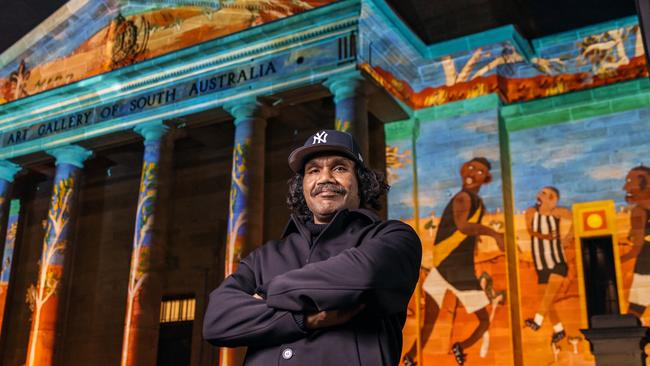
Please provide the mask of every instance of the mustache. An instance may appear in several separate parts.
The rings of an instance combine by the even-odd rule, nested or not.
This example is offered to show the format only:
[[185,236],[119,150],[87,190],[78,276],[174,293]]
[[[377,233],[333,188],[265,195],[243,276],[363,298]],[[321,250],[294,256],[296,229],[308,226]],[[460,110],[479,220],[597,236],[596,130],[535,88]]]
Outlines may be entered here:
[[345,188],[340,185],[331,183],[327,183],[323,184],[320,184],[315,187],[311,192],[312,197],[317,195],[326,190],[332,192],[339,194],[346,194],[347,192]]

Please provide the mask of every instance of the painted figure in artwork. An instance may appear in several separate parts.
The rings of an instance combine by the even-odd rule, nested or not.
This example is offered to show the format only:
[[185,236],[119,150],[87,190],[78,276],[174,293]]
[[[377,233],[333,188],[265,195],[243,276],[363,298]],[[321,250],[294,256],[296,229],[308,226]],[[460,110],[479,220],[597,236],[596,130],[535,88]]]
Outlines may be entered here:
[[[480,279],[476,277],[474,258],[477,242],[480,236],[489,236],[495,239],[500,250],[504,251],[504,235],[481,223],[485,208],[479,193],[480,187],[492,181],[490,161],[483,157],[476,157],[464,163],[461,167],[462,189],[452,198],[443,211],[434,242],[434,265],[422,285],[425,295],[425,320],[422,332],[422,344],[425,345],[431,335],[445,295],[447,291],[453,293],[468,313],[474,313],[478,320],[478,325],[467,339],[454,343],[451,350],[457,363],[462,366],[466,360],[465,350],[475,344],[488,330],[490,323],[490,316],[487,307],[491,302],[481,284]],[[406,354],[403,361],[404,365],[415,365],[416,347],[415,343]]]
[[630,229],[629,238],[633,245],[631,250],[621,257],[622,263],[636,257],[632,283],[629,294],[629,308],[628,312],[641,318],[650,303],[650,168],[643,166],[636,166],[627,175],[624,187],[626,193],[625,200],[632,205],[630,220]]
[[534,331],[539,331],[547,315],[553,327],[551,343],[554,348],[558,342],[566,337],[566,332],[557,312],[554,306],[554,302],[560,290],[567,280],[568,266],[563,245],[567,245],[573,241],[572,229],[568,232],[567,237],[562,240],[561,235],[561,222],[567,222],[572,226],[572,214],[568,208],[557,206],[560,198],[560,191],[551,185],[543,188],[538,192],[535,205],[528,208],[525,212],[526,227],[531,239],[531,252],[537,276],[540,302],[536,312],[532,317],[525,320],[524,325]]

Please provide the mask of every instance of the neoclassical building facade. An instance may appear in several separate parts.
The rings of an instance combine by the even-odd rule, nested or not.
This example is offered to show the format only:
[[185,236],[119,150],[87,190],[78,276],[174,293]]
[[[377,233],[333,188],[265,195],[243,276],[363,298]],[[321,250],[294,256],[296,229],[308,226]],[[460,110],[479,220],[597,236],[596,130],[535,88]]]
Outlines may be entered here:
[[[203,1],[72,0],[0,56],[0,232],[3,251],[0,279],[0,363],[4,365],[237,365],[242,351],[213,349],[201,337],[201,323],[208,295],[249,251],[280,235],[289,215],[285,202],[289,170],[285,158],[317,129],[341,129],[355,135],[371,167],[385,172],[392,187],[381,216],[405,221],[414,227],[424,243],[421,281],[412,300],[404,333],[404,350],[422,365],[457,365],[449,349],[468,338],[485,313],[490,326],[464,347],[467,365],[595,365],[581,330],[589,327],[592,314],[637,312],[647,325],[641,278],[650,242],[650,171],[643,168],[650,163],[650,85],[640,30],[635,16],[538,39],[527,40],[511,25],[428,46],[417,37],[384,0]],[[441,227],[450,220],[448,208],[473,179],[459,169],[467,161],[480,161],[492,176],[476,190],[482,213],[469,220],[493,234],[472,236],[459,229],[446,242]],[[424,285],[430,274],[443,265],[475,277],[486,303],[477,305],[456,291]],[[458,252],[462,241],[471,239],[470,251]]]

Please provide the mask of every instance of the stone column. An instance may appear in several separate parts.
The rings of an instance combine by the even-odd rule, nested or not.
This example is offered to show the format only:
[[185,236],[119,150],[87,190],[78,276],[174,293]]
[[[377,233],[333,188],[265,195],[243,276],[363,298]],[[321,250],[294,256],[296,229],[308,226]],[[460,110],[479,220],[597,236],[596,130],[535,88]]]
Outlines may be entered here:
[[[252,250],[261,244],[263,233],[264,192],[265,129],[266,123],[264,106],[253,98],[230,104],[223,107],[234,117],[235,131],[232,165],[228,220],[228,231],[226,245],[224,269],[224,275],[228,276],[235,271],[240,260]],[[228,366],[241,365],[243,352],[230,349],[222,349],[220,366]]]
[[121,360],[121,365],[146,365],[155,364],[158,339],[160,290],[158,281],[151,281],[152,261],[152,252],[158,251],[153,235],[153,229],[158,187],[161,140],[169,128],[161,122],[154,122],[137,126],[134,130],[144,137],[144,153],[137,209],[129,278],[123,341]]
[[[0,227],[0,232],[6,232],[3,254],[1,258],[0,267],[0,331],[2,328],[2,324],[4,319],[5,307],[11,272],[11,267],[13,260],[14,245],[20,204],[18,200],[10,201],[10,189],[15,175],[20,169],[19,165],[4,160],[0,162],[0,226],[4,226],[4,228]],[[9,219],[6,218],[7,208],[9,204]]]
[[354,71],[345,73],[329,78],[325,83],[333,95],[336,108],[335,129],[341,131],[349,132],[355,137],[364,158],[368,158],[368,127],[367,104],[367,96],[365,90],[365,79],[359,71]]
[[65,297],[62,293],[63,287],[61,281],[66,266],[69,262],[65,257],[70,238],[71,221],[73,223],[72,210],[79,187],[80,172],[83,167],[83,163],[92,153],[84,148],[74,145],[69,145],[46,152],[56,159],[56,171],[47,222],[37,282],[35,286],[30,287],[29,292],[33,311],[26,366],[48,366],[53,364],[57,342],[61,337],[60,330],[59,307],[64,305]]

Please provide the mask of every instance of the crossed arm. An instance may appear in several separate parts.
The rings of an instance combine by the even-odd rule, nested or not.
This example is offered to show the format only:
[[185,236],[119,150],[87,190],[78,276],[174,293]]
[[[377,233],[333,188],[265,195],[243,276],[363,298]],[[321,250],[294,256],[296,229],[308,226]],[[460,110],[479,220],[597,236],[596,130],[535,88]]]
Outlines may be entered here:
[[[204,337],[214,345],[225,346],[264,346],[294,341],[307,335],[306,329],[338,325],[347,321],[365,306],[377,314],[390,314],[404,310],[417,280],[421,257],[421,245],[415,232],[405,224],[393,225],[379,235],[364,241],[361,246],[346,250],[327,260],[310,264],[275,277],[265,285],[266,300],[256,296],[255,278],[252,263],[254,254],[241,262],[236,273],[226,279],[211,295],[204,323]],[[293,316],[305,315],[305,329],[299,327]]]
[[255,277],[252,264],[254,257],[254,253],[241,261],[235,273],[225,279],[219,287],[211,293],[203,324],[203,337],[213,345],[230,347],[249,346],[257,346],[261,347],[295,341],[306,335],[305,331],[299,327],[290,312],[278,310],[267,306],[265,301],[255,298]]
[[403,311],[408,302],[417,281],[421,257],[421,245],[419,239],[413,230],[405,224],[393,224],[379,231],[374,237],[364,240],[362,245],[348,249],[324,261],[312,263],[301,268],[287,272],[272,279],[267,285],[266,298],[267,304],[273,308],[297,312],[309,312],[353,308],[365,302],[369,310],[381,315],[385,315]]

